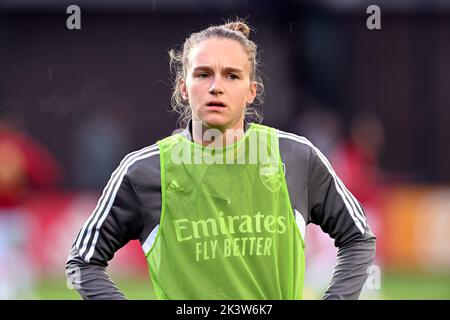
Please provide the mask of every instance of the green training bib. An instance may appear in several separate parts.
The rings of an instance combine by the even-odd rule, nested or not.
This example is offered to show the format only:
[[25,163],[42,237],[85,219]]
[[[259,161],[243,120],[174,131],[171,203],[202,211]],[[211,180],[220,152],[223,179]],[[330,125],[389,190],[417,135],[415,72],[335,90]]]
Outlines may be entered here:
[[158,299],[302,299],[305,261],[303,242],[293,214],[285,179],[275,129],[252,123],[243,136],[237,143],[221,148],[206,147],[195,143],[178,134],[166,138],[158,142],[160,153],[162,208],[159,228],[152,246],[146,255],[153,286]]

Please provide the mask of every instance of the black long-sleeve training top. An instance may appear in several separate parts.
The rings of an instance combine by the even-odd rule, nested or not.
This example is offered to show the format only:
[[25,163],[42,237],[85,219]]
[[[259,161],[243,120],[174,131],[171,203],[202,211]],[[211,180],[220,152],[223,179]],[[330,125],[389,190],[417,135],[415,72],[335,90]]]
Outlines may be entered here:
[[[66,276],[84,299],[124,299],[125,297],[110,278],[106,271],[107,264],[113,257],[115,252],[132,240],[138,239],[143,247],[143,252],[147,252],[158,226],[161,212],[161,192],[160,163],[158,146],[156,144],[127,155],[112,175],[99,200],[97,206],[80,231],[71,249],[66,265]],[[375,255],[376,239],[367,222],[362,206],[346,188],[322,153],[304,137],[277,130],[280,151],[291,203],[303,239],[307,223],[313,223],[318,225],[334,239],[335,246],[339,248],[335,267],[330,284],[323,297],[325,299],[357,299],[367,277],[367,268],[371,265]],[[191,124],[181,133],[191,140]]]

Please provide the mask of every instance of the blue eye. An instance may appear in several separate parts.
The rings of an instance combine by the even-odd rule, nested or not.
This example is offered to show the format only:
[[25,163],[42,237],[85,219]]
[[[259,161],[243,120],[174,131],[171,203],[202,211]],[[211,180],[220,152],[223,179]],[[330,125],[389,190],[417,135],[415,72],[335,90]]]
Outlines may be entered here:
[[229,78],[235,80],[233,79],[238,79],[239,77],[237,75],[233,74],[229,74],[228,78],[229,76]]

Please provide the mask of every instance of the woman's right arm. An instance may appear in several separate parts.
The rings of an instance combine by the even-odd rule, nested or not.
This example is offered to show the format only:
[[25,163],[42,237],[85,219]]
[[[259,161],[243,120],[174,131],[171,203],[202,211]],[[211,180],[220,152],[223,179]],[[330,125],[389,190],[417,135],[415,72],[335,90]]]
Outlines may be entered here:
[[[145,205],[149,203],[155,204],[154,212],[159,214],[160,199],[159,161],[156,150],[149,147],[126,156],[117,169],[112,175],[99,200],[96,207],[81,229],[71,249],[66,265],[66,274],[68,281],[79,293],[83,299],[126,299],[106,272],[107,263],[114,257],[115,252],[127,244],[130,240],[139,239],[142,243],[152,225],[158,223],[158,217],[151,217]],[[145,189],[143,194],[137,194],[136,184],[140,185],[145,182],[145,186],[140,189]]]

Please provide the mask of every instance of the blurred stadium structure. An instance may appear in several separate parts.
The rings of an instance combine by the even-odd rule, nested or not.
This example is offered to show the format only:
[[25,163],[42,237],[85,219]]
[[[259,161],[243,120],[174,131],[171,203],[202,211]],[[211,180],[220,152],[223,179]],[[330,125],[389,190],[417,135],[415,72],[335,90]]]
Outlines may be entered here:
[[[450,1],[377,1],[382,13],[382,30],[371,31],[366,28],[366,8],[372,1],[354,0],[288,1],[283,4],[252,1],[155,1],[76,1],[82,11],[82,31],[66,30],[66,8],[70,3],[62,1],[0,0],[0,109],[3,123],[40,147],[54,170],[55,180],[48,184],[38,184],[30,168],[37,165],[39,156],[20,147],[4,131],[0,131],[0,298],[73,299],[79,296],[65,285],[64,266],[70,246],[85,219],[89,216],[109,176],[125,154],[153,143],[175,129],[176,116],[169,113],[170,86],[167,50],[180,43],[188,33],[235,15],[246,17],[257,30],[253,37],[259,45],[266,88],[264,109],[265,123],[306,136],[327,155],[348,187],[364,205],[369,221],[378,237],[377,265],[381,270],[381,288],[365,288],[362,298],[391,299],[450,299],[450,293],[450,156],[450,59]],[[130,298],[154,298],[139,243],[134,242],[118,252],[109,269],[113,277]],[[326,288],[334,262],[335,247],[315,226],[308,226],[306,298],[317,298]],[[14,201],[9,197],[15,192],[21,196]]]

